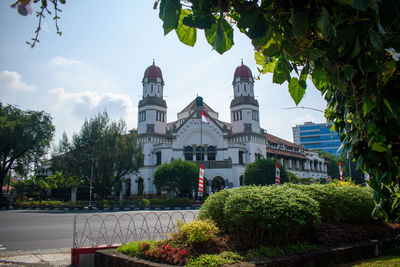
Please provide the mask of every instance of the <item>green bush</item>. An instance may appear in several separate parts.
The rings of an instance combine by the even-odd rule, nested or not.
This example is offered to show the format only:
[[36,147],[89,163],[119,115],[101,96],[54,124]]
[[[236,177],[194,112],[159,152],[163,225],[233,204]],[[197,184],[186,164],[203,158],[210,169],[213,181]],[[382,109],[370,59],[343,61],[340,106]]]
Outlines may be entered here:
[[225,204],[224,213],[231,225],[231,231],[236,232],[246,233],[253,239],[255,243],[268,240],[275,243],[282,243],[291,242],[298,239],[301,231],[308,226],[319,222],[319,214],[318,203],[306,194],[294,188],[279,186],[247,186],[238,188],[232,191]]
[[142,256],[143,251],[142,250],[141,248],[143,244],[149,244],[150,246],[151,247],[147,249],[151,249],[155,247],[157,243],[157,241],[150,241],[152,240],[144,242],[140,241],[138,241],[129,243],[122,245],[117,248],[117,251],[129,256],[133,257]]
[[247,260],[253,260],[257,258],[278,256],[290,254],[302,252],[313,250],[320,248],[321,247],[317,245],[304,242],[297,242],[299,243],[290,244],[280,247],[275,246],[273,247],[269,247],[261,246],[257,249],[252,250],[248,251],[244,257]]
[[361,187],[350,185],[345,185],[339,186],[331,184],[320,185],[316,184],[310,185],[287,185],[287,187],[296,188],[304,192],[317,201],[318,201],[320,210],[321,222],[330,224],[343,223],[365,223],[372,220],[371,214],[375,206],[373,199],[373,194],[371,189],[366,187]]
[[154,199],[150,199],[150,205],[157,206],[174,206],[172,205],[180,206],[184,206],[191,205],[192,203],[192,199],[186,198],[174,198],[168,199],[152,198]]
[[199,211],[198,218],[203,219],[211,218],[215,222],[217,227],[223,231],[227,231],[229,227],[229,223],[226,218],[224,214],[224,209],[226,201],[229,196],[234,189],[229,190],[222,190],[215,194],[209,196],[201,207]]
[[243,260],[243,257],[236,253],[232,252],[222,252],[222,253],[214,255],[204,254],[197,257],[190,258],[186,265],[184,266],[191,267],[208,266],[213,267],[220,266],[226,264],[231,264]]
[[[247,166],[245,171],[243,175],[245,185],[271,185],[275,184],[275,176],[276,164],[277,164],[274,160],[270,159],[259,159],[252,163]],[[278,163],[280,170],[280,183],[282,184],[288,181],[288,175],[285,168]]]
[[212,220],[208,219],[204,220],[195,220],[191,222],[185,224],[181,222],[178,223],[179,231],[178,237],[182,237],[185,241],[186,240],[190,243],[195,243],[204,242],[209,240],[215,237],[220,231],[216,226]]
[[137,202],[139,206],[144,207],[148,207],[150,204],[150,200],[148,199],[142,198],[144,199],[139,199],[138,202]]

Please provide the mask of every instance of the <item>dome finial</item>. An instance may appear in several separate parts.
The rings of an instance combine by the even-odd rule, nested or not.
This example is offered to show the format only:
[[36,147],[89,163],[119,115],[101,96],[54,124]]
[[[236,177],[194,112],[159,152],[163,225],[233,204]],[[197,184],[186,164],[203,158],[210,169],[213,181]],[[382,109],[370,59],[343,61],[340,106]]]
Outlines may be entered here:
[[243,57],[241,60],[241,65],[243,65]]
[[155,65],[155,59],[153,57],[153,65]]

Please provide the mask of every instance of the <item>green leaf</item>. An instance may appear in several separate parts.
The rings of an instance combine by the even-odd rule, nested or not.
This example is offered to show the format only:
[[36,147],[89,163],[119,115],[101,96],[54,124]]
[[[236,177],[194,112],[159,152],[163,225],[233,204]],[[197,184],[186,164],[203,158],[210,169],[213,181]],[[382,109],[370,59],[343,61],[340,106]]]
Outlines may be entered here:
[[305,94],[306,84],[303,80],[302,82],[304,83],[300,83],[297,77],[292,77],[288,85],[289,91],[289,92],[297,107],[304,95]]
[[308,16],[305,13],[301,12],[294,12],[294,10],[292,7],[291,12],[291,16],[289,20],[293,27],[293,32],[295,36],[298,36],[304,38],[309,28],[309,20]]
[[265,64],[265,56],[260,52],[256,51],[254,54],[254,57],[257,65],[264,66]]
[[392,114],[393,112],[393,111],[390,104],[386,98],[383,98],[383,101],[386,106],[390,111]]
[[321,50],[317,49],[305,49],[304,52],[305,55],[309,57],[310,57],[310,59],[314,60],[318,59],[322,57],[326,54],[326,51]]
[[370,37],[370,41],[375,48],[376,49],[379,51],[382,51],[383,49],[383,43],[381,37],[373,30],[371,30]]
[[370,6],[372,1],[370,0],[353,0],[351,6],[354,8],[359,10],[364,11]]
[[256,8],[250,8],[241,13],[240,19],[238,20],[237,27],[252,39],[256,39],[260,38],[265,37],[267,32],[269,23],[268,22],[265,18],[262,12],[258,11],[260,10]]
[[353,51],[351,57],[351,59],[353,59],[358,56],[359,52],[360,52],[361,48],[358,36],[357,36]]
[[280,57],[274,69],[273,80],[274,83],[281,84],[286,81],[290,82],[290,71],[288,65],[288,63],[286,59],[282,57]]
[[334,25],[330,23],[330,16],[328,12],[324,7],[317,22],[317,26],[322,32],[323,38],[327,39],[328,37],[332,35],[336,37],[336,29]]
[[371,149],[374,151],[380,152],[384,152],[388,149],[387,148],[384,143],[380,142],[376,142],[373,144]]
[[186,17],[191,15],[192,13],[191,11],[187,9],[183,9],[180,16],[179,21],[178,28],[175,30],[180,41],[185,44],[190,46],[194,46],[195,42],[196,44],[197,29],[192,27],[187,26],[183,24],[183,19]]
[[160,4],[160,9],[159,16],[161,20],[163,20],[164,35],[168,34],[169,32],[178,27],[178,24],[182,7],[179,0],[162,0]]
[[312,72],[312,80],[316,88],[321,91],[325,89],[328,85],[328,81],[326,73],[327,72],[323,69],[317,69]]
[[352,65],[344,65],[342,68],[344,74],[346,79],[349,81],[352,80],[356,72],[355,71]]
[[220,54],[222,54],[231,48],[234,43],[233,40],[233,30],[229,23],[223,18],[220,18],[217,24],[212,24],[212,25],[210,29],[206,29],[205,32],[206,38],[209,44]]
[[58,1],[62,4],[65,4],[66,2],[66,0],[60,0]]
[[375,100],[371,97],[365,97],[363,101],[363,115],[364,117],[372,110],[377,107],[377,105],[376,100]]

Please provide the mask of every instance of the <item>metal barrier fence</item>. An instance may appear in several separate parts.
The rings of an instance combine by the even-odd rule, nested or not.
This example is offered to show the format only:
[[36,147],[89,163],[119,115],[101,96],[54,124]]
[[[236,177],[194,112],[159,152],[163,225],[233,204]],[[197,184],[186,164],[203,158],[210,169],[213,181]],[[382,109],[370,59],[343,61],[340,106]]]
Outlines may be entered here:
[[108,246],[115,244],[123,244],[134,241],[155,240],[159,240],[167,238],[169,234],[177,232],[177,221],[188,222],[193,221],[196,217],[199,211],[174,211],[168,212],[164,211],[156,212],[137,212],[103,215],[105,214],[77,215],[74,216],[73,235],[73,248]]

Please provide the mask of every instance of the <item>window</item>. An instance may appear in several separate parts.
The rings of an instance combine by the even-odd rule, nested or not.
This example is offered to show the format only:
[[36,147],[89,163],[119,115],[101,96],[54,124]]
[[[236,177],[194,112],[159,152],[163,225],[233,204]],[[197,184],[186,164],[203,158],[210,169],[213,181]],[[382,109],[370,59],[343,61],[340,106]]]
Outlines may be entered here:
[[157,152],[155,153],[156,157],[156,165],[161,165],[162,160],[161,157],[161,152]]
[[254,121],[258,121],[258,112],[253,110],[252,113],[252,118]]
[[151,93],[153,93],[153,84],[151,84]]
[[158,85],[158,93],[160,93],[160,85]]
[[216,147],[214,146],[208,146],[207,151],[207,159],[210,160],[216,160]]
[[191,146],[188,146],[184,147],[184,154],[185,160],[192,161],[193,161],[193,147]]
[[202,160],[200,161],[204,160],[204,147],[200,146],[197,146],[196,149],[196,159],[197,161]]
[[241,111],[236,111],[234,112],[233,113],[233,121],[243,120],[242,119],[242,115]]
[[156,111],[156,119],[157,121],[161,121],[164,122],[165,120],[165,114],[164,112]]
[[146,119],[146,111],[141,111],[143,112],[139,112],[139,122],[145,121]]
[[244,162],[244,151],[239,151],[239,155],[238,153],[239,159],[239,164],[243,164]]
[[244,92],[246,92],[246,84],[244,84]]

